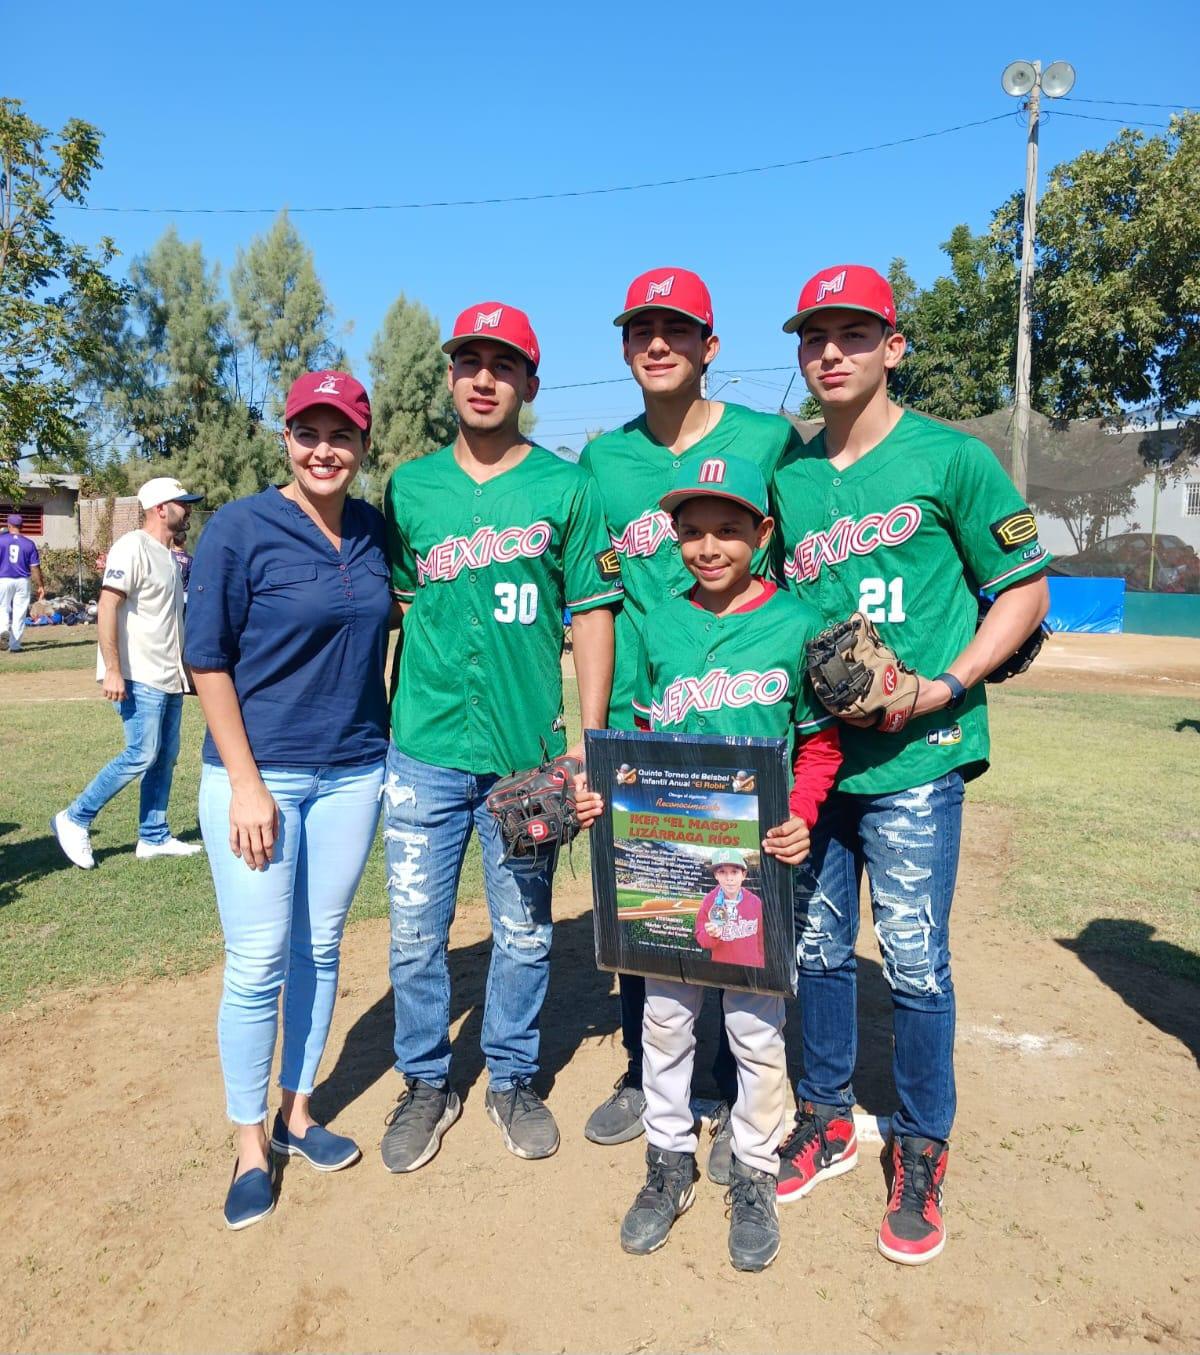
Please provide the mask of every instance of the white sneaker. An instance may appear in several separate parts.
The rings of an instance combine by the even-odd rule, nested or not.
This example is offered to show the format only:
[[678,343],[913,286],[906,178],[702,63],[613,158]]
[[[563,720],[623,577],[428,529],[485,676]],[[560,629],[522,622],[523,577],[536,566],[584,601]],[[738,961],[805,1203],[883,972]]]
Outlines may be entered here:
[[203,852],[203,845],[185,843],[172,836],[161,843],[149,843],[139,839],[136,846],[135,855],[137,859],[148,859],[156,857],[190,857]]
[[74,823],[64,810],[54,816],[50,822],[50,827],[64,853],[73,864],[83,869],[93,869],[95,864],[88,830]]

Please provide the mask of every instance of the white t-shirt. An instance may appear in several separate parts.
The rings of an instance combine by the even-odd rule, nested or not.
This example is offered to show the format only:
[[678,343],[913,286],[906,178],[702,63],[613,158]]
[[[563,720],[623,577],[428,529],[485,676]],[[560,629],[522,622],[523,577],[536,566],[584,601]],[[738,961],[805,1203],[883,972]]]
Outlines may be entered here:
[[[124,678],[176,694],[185,690],[181,657],[184,599],[179,569],[169,549],[140,529],[119,537],[108,552],[102,586],[125,594],[125,602],[117,609],[117,636],[121,671]],[[97,681],[103,681],[105,668],[102,652],[97,655]]]

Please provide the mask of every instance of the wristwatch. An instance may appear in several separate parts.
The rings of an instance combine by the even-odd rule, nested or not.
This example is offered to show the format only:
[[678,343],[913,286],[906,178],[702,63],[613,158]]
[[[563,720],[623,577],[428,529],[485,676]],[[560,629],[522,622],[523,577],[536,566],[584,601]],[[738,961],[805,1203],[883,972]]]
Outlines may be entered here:
[[945,672],[932,680],[944,683],[950,689],[951,697],[945,709],[953,711],[959,709],[963,704],[967,695],[967,689],[956,676],[949,672]]

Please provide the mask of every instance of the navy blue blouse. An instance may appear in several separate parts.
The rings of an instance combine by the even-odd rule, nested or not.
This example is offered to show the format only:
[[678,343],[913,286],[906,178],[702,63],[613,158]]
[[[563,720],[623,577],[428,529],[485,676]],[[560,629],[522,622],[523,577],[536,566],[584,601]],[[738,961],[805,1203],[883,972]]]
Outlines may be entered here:
[[[384,676],[390,597],[384,518],[363,500],[349,498],[344,505],[340,554],[302,510],[273,487],[221,507],[201,534],[191,573],[185,635],[185,661],[192,667],[231,673],[251,748],[258,766],[360,766],[383,760],[387,750],[387,705]],[[203,761],[221,763],[210,733],[205,735]]]

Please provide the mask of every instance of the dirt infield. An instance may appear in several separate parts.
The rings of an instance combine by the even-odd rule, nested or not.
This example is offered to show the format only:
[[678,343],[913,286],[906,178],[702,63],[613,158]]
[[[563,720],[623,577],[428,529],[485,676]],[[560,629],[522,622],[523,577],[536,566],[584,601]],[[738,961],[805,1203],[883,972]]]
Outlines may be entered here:
[[[873,1248],[884,1196],[876,1144],[863,1142],[858,1169],[782,1211],[784,1251],[763,1276],[740,1276],[727,1265],[722,1191],[705,1180],[665,1249],[648,1258],[625,1257],[617,1243],[618,1222],[641,1180],[641,1143],[600,1149],[582,1139],[582,1123],[622,1069],[618,1006],[609,977],[595,971],[587,881],[561,877],[541,1084],[564,1135],[558,1155],[538,1164],[510,1157],[484,1113],[480,1026],[488,947],[482,908],[462,906],[452,942],[454,1075],[466,1107],[435,1160],[411,1177],[388,1176],[377,1157],[384,1116],[395,1100],[385,922],[358,922],[347,931],[338,1008],[314,1108],[364,1147],[364,1161],[336,1176],[288,1166],[275,1216],[242,1234],[227,1234],[218,1213],[234,1158],[222,1106],[214,1030],[220,972],[48,999],[0,1019],[0,1266],[0,1350],[576,1351],[1183,1350],[1200,1348],[1197,1119],[1200,1115],[1200,1008],[1194,986],[1015,927],[997,882],[1010,827],[1000,812],[971,804],[955,916],[959,1107],[947,1181],[948,1250],[935,1265],[911,1272],[886,1263]],[[1066,636],[1049,648],[1035,685],[1125,691],[1200,688],[1200,641]],[[861,937],[859,1103],[866,1119],[891,1112],[890,1008],[869,923]],[[54,673],[23,682],[0,667],[0,701],[95,693],[87,673]],[[706,1011],[697,1090],[707,1094],[714,1013]]]
[[[559,1155],[539,1164],[511,1158],[485,1116],[478,1040],[487,948],[480,909],[463,909],[452,946],[456,1075],[466,1111],[431,1164],[411,1177],[389,1177],[376,1155],[383,1119],[398,1090],[391,1063],[385,924],[365,922],[348,931],[339,1004],[316,1106],[364,1147],[364,1161],[339,1176],[288,1167],[275,1216],[245,1234],[227,1234],[218,1213],[232,1163],[213,1034],[220,973],[59,999],[18,1012],[0,1025],[0,1207],[9,1224],[0,1242],[6,1297],[0,1308],[0,1347],[15,1350],[654,1350],[1190,1349],[1198,1345],[1196,1200],[1200,1194],[1194,1127],[1200,1108],[1200,1024],[1194,988],[1111,961],[1088,963],[1056,941],[1013,932],[991,880],[1006,835],[1003,820],[974,809],[956,916],[960,1105],[947,1187],[948,1250],[936,1265],[910,1273],[881,1260],[872,1243],[884,1195],[872,1144],[864,1144],[860,1168],[783,1211],[784,1252],[762,1277],[740,1277],[727,1266],[722,1192],[706,1182],[666,1248],[648,1259],[627,1258],[616,1245],[619,1219],[641,1179],[641,1145],[597,1149],[580,1133],[587,1113],[621,1070],[617,1002],[593,963],[590,913],[580,882],[561,891],[552,989],[545,1013],[545,1090],[564,1134]],[[891,1110],[887,1002],[869,928],[863,932],[860,1104],[871,1115]]]

